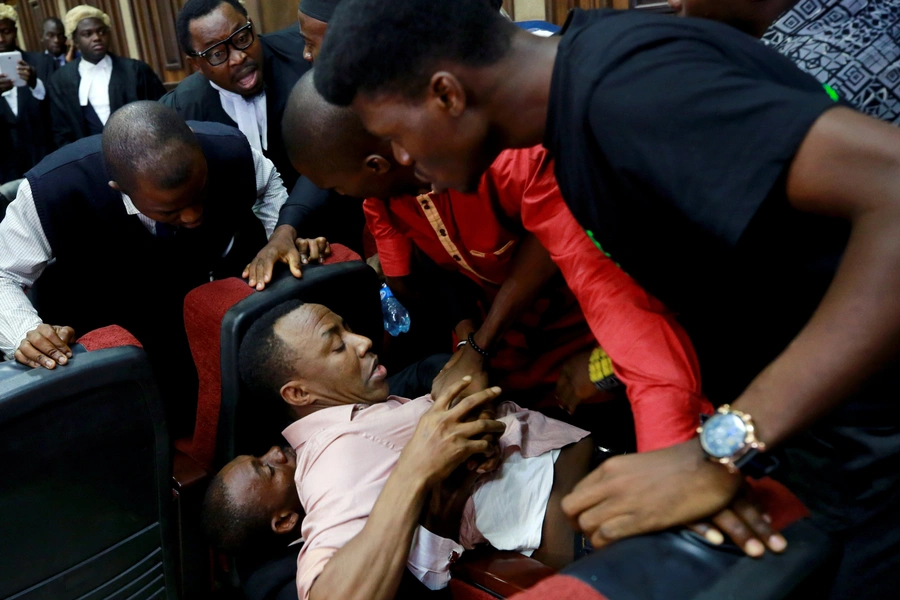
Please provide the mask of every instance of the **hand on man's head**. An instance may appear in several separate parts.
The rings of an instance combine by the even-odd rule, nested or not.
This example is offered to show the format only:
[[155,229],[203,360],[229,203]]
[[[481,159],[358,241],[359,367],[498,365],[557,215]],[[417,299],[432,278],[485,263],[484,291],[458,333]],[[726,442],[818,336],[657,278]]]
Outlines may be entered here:
[[20,344],[15,353],[15,361],[34,368],[42,367],[48,369],[53,369],[58,365],[65,365],[72,356],[72,352],[69,345],[76,340],[74,330],[67,326],[53,326],[43,323],[27,333],[25,338]]

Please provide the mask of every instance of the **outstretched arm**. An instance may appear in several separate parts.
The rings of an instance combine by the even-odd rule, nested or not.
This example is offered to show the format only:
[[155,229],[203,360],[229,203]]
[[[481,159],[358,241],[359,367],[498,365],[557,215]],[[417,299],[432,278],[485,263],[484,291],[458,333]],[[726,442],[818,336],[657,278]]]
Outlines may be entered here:
[[[845,108],[833,108],[818,118],[804,139],[788,172],[787,190],[790,203],[799,210],[849,219],[852,225],[851,235],[833,282],[809,322],[776,360],[760,373],[733,405],[753,416],[759,438],[771,448],[784,442],[836,407],[853,390],[897,352],[900,342],[900,240],[900,130]],[[696,439],[664,451],[610,459],[586,478],[564,502],[564,509],[598,545],[620,538],[691,522],[709,515],[727,506],[737,492],[740,479],[706,459]]]

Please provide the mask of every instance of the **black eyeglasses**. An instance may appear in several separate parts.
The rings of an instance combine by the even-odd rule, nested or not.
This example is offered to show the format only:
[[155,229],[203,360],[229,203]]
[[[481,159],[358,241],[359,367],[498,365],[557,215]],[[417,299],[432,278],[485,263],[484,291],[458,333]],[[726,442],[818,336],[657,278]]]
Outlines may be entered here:
[[206,59],[210,66],[217,66],[226,62],[230,54],[228,48],[229,45],[240,51],[245,50],[254,43],[255,37],[252,28],[252,24],[249,20],[244,26],[236,30],[226,39],[213,45],[201,52],[192,52],[189,56],[201,57]]

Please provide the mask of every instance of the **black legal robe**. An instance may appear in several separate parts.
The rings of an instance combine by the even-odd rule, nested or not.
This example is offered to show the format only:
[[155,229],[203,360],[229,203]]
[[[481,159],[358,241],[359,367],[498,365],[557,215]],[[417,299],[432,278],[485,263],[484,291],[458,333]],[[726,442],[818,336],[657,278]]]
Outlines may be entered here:
[[[54,141],[58,148],[89,135],[90,131],[79,102],[78,91],[81,78],[77,67],[83,59],[80,58],[60,68],[51,78],[48,87]],[[113,64],[113,68],[109,85],[109,94],[111,113],[129,103],[140,100],[157,100],[163,96],[165,92],[162,82],[149,65],[141,61],[109,54]]]
[[[30,87],[24,86],[17,89],[17,113],[14,113],[5,100],[0,103],[0,145],[4,150],[0,155],[0,184],[22,178],[24,174],[53,150],[52,135],[49,125],[50,114],[48,98],[41,101],[35,98]],[[22,51],[23,60],[36,69],[38,78],[47,86],[50,75],[57,70],[51,58],[39,53]]]
[[[305,41],[295,25],[290,28],[259,37],[263,47],[263,76],[265,83],[268,128],[267,137],[267,149],[264,154],[272,161],[281,176],[288,190],[292,190],[299,176],[291,164],[282,137],[281,124],[288,98],[294,86],[302,75],[310,69],[310,65],[301,57]],[[173,108],[185,119],[217,122],[237,128],[236,124],[223,109],[218,91],[211,86],[209,80],[197,71],[185,79],[173,90],[162,97],[161,102]]]

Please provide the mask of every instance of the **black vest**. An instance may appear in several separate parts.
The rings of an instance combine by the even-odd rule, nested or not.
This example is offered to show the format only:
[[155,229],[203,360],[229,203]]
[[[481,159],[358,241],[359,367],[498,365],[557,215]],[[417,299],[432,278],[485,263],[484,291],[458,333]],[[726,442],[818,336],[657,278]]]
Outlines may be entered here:
[[136,215],[128,215],[121,194],[108,186],[110,179],[101,151],[101,136],[86,137],[55,152],[26,174],[31,186],[37,211],[55,259],[36,283],[32,300],[45,323],[72,325],[79,335],[99,326],[118,324],[130,330],[147,346],[165,342],[159,339],[162,330],[174,328],[183,336],[182,304],[184,295],[194,287],[209,281],[212,274],[237,275],[266,241],[263,227],[251,210],[256,200],[256,181],[253,157],[245,137],[238,130],[214,123],[190,122],[207,160],[208,172],[203,222],[196,229],[178,229],[175,235],[160,238],[150,233]]

